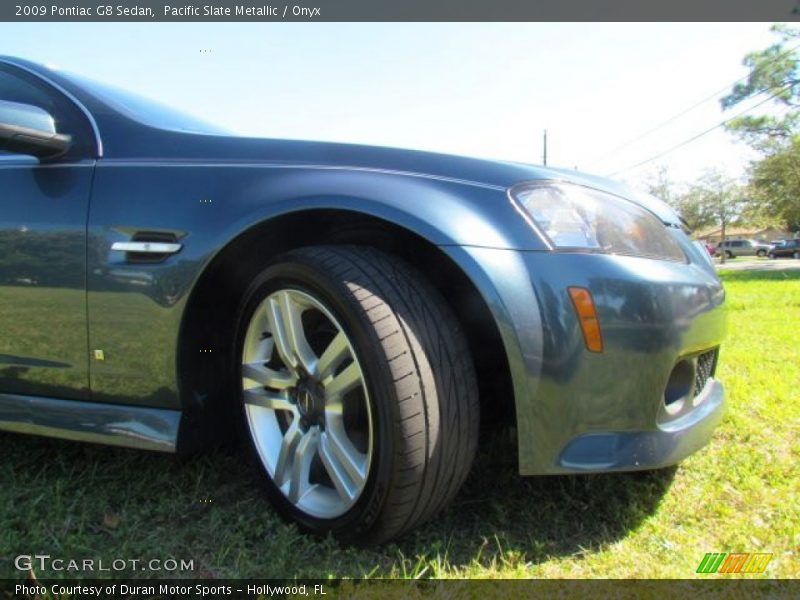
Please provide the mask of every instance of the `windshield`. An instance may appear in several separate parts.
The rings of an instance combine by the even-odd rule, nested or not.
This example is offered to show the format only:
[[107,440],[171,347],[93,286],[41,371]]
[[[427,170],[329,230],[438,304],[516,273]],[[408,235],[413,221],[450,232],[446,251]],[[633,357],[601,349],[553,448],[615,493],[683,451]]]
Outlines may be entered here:
[[205,121],[194,116],[131,92],[70,73],[62,73],[107,105],[127,117],[145,125],[157,128],[207,134],[232,135],[230,132],[219,126]]

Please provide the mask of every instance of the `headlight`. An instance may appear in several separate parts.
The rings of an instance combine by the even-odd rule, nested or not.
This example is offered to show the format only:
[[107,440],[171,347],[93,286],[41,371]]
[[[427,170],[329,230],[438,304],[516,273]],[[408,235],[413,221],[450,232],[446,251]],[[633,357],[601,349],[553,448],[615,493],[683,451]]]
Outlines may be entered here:
[[665,225],[653,214],[636,204],[613,195],[580,185],[557,182],[542,182],[517,186],[510,191],[512,200],[539,233],[554,249],[583,250],[612,254],[618,254],[685,262],[686,257],[678,244],[669,233]]

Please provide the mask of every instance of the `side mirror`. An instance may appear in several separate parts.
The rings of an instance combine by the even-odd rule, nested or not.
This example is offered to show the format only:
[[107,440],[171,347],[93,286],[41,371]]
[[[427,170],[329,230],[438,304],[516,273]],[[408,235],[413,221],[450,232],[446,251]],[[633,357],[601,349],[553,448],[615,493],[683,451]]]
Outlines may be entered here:
[[57,133],[53,117],[46,111],[38,107],[30,105],[0,100],[0,149],[8,152],[32,155],[42,159],[50,159],[55,158],[67,152],[71,145],[71,136]]

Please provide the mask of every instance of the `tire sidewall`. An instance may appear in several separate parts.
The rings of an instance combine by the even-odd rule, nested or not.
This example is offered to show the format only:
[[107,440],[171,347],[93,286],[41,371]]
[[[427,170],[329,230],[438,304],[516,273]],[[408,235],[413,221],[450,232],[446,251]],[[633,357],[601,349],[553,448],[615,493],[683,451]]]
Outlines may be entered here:
[[[257,276],[246,292],[239,311],[234,348],[235,392],[237,419],[247,450],[274,505],[283,516],[298,523],[302,529],[320,535],[331,533],[337,538],[348,541],[364,538],[380,516],[391,485],[393,466],[393,450],[400,433],[392,425],[397,422],[397,398],[390,398],[392,386],[375,384],[379,382],[391,381],[391,375],[380,351],[381,345],[362,309],[345,283],[336,280],[306,257],[294,256],[290,254],[276,261]],[[364,375],[373,423],[372,436],[372,456],[367,482],[356,504],[343,515],[332,519],[320,519],[307,514],[292,505],[272,480],[256,449],[246,416],[241,383],[242,352],[245,333],[253,313],[265,298],[280,289],[294,289],[312,295],[336,318],[350,340]]]

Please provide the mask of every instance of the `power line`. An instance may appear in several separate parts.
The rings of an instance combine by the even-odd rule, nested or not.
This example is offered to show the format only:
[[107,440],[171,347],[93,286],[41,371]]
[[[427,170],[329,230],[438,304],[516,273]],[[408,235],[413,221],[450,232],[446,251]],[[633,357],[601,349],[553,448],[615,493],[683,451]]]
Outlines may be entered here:
[[[736,80],[710,95],[699,101],[693,105],[661,123],[639,135],[613,148],[607,152],[601,157],[590,162],[596,162],[603,159],[616,152],[631,145],[668,125],[682,117],[708,101],[714,99],[720,94],[732,88],[736,85],[748,79],[751,74],[748,74]],[[770,64],[790,54],[800,48],[799,44],[784,52],[783,52],[766,62],[765,64]],[[759,95],[770,88],[766,88],[753,95]]]
[[612,177],[624,172],[637,168],[660,158],[698,139],[727,124],[733,120],[776,98],[787,86],[758,103],[717,124],[710,128],[652,157],[628,167],[621,169],[610,174],[608,177]]

